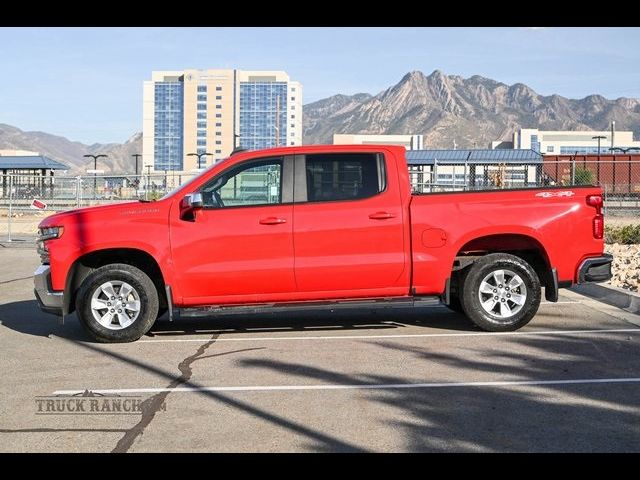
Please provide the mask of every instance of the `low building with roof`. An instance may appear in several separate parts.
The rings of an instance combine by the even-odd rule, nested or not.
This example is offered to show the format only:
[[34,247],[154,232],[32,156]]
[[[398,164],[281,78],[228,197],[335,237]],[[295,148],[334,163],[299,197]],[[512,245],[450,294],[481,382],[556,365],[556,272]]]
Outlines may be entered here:
[[[19,153],[29,153],[26,155],[8,155],[6,150],[0,152],[0,197],[8,197],[10,192],[9,184],[13,185],[13,193],[19,196],[23,192],[41,191],[47,187],[52,188],[54,171],[62,171],[70,169],[67,165],[40,154],[25,151]],[[11,150],[9,153],[18,153]]]
[[454,149],[456,150],[419,150],[407,151],[406,155],[411,181],[414,191],[420,193],[447,190],[455,190],[497,188],[514,188],[534,186],[547,183],[548,179],[544,174],[542,166],[543,156],[532,150]]

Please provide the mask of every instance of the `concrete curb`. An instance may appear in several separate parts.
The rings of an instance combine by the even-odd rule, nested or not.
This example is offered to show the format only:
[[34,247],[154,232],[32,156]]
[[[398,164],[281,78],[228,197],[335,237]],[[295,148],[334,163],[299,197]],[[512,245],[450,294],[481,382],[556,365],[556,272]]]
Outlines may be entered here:
[[609,285],[594,283],[589,283],[572,286],[569,290],[588,297],[606,304],[614,306],[634,314],[640,314],[640,294]]

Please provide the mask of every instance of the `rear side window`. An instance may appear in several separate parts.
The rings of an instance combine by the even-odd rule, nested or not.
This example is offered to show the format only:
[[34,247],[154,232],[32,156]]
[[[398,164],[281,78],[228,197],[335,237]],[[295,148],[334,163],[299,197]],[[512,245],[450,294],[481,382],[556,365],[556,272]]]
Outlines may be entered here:
[[307,202],[322,201],[352,200],[370,197],[382,192],[386,187],[386,179],[383,156],[375,153],[347,153],[343,154],[312,154],[306,156]]

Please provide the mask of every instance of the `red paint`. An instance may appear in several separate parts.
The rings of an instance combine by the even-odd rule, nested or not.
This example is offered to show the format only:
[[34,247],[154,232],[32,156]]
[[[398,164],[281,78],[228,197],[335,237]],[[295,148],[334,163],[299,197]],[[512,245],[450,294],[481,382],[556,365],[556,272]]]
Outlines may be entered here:
[[[463,252],[497,249],[540,249],[549,266],[557,269],[559,282],[576,281],[577,268],[584,258],[601,255],[603,251],[602,227],[596,198],[601,198],[602,189],[594,187],[567,187],[563,189],[534,189],[438,194],[411,196],[403,146],[333,145],[291,147],[240,153],[216,165],[166,199],[149,203],[133,202],[75,210],[47,217],[39,226],[64,226],[64,236],[47,242],[51,256],[52,288],[63,291],[71,266],[83,255],[104,249],[129,248],[148,252],[161,268],[165,283],[171,285],[176,306],[392,296],[410,296],[413,287],[416,294],[442,294],[456,256]],[[186,218],[184,197],[230,167],[249,160],[276,156],[333,152],[378,152],[384,154],[387,175],[385,191],[369,198],[347,201],[317,202],[196,210],[191,218]]]

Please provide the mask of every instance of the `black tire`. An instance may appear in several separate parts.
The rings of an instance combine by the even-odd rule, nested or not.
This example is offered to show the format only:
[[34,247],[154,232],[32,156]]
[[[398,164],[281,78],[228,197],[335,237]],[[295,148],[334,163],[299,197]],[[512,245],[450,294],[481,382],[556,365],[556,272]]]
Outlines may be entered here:
[[[152,326],[158,317],[159,304],[158,293],[153,282],[146,273],[136,267],[125,264],[110,264],[99,268],[91,273],[82,283],[76,297],[76,310],[80,322],[90,335],[97,341],[105,343],[118,343],[135,341],[145,334]],[[116,330],[110,329],[99,323],[93,315],[91,307],[93,293],[103,284],[112,281],[125,282],[134,288],[139,297],[140,305],[138,316],[129,326]]]
[[[473,263],[466,276],[460,298],[464,312],[473,323],[483,330],[492,332],[511,331],[517,330],[528,323],[537,313],[541,299],[541,286],[537,274],[527,262],[516,256],[508,254],[497,253],[487,255]],[[502,288],[497,287],[492,291],[497,293],[479,293],[481,285],[486,277],[499,270],[506,270],[516,274],[521,280],[524,287],[520,286],[510,289],[506,281]],[[493,314],[482,306],[481,297],[485,300],[487,308],[491,305],[491,301],[496,299]],[[513,300],[517,295],[522,302],[521,306],[517,304]],[[490,277],[488,282],[492,287],[492,282],[496,283],[495,278]],[[507,273],[504,278],[515,278]],[[520,296],[522,293],[526,294],[523,301]],[[507,313],[503,315],[503,307]],[[499,305],[506,302],[505,306]],[[511,314],[515,309],[516,313]]]

